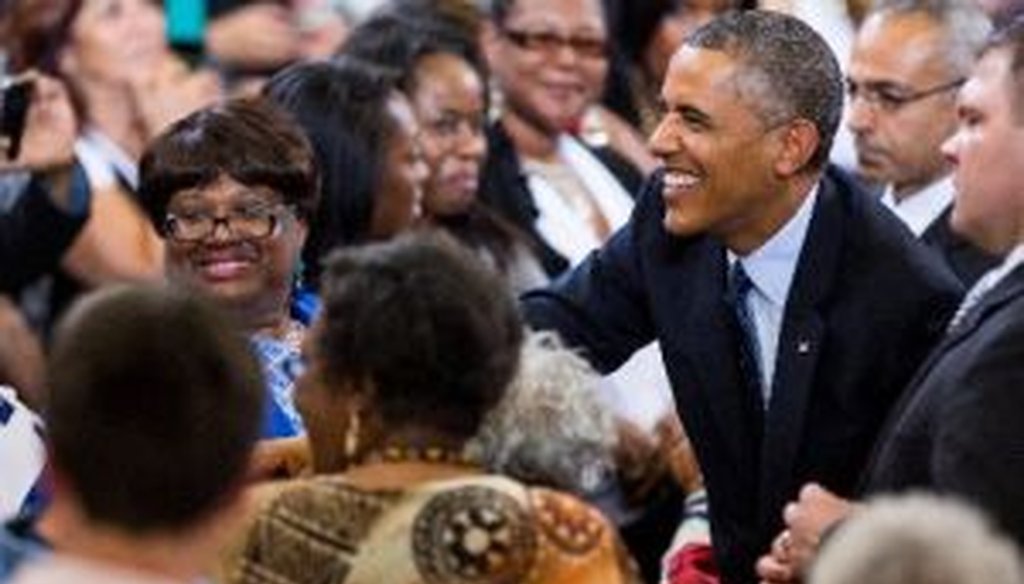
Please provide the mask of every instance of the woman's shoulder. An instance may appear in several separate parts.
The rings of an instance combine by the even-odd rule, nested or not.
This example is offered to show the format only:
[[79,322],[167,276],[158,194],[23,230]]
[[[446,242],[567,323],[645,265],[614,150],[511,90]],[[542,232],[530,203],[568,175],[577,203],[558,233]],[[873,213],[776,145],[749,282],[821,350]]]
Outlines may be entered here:
[[462,557],[479,545],[481,557],[490,557],[495,571],[478,581],[541,582],[634,582],[636,577],[631,560],[621,544],[613,526],[598,510],[574,496],[547,488],[528,486],[506,477],[494,475],[483,475],[475,477],[442,481],[424,486],[425,498],[414,523],[413,542],[421,567],[430,567],[434,572],[430,574],[444,581],[455,581],[466,578],[472,572],[460,571],[450,560]]
[[260,581],[251,577],[269,573],[307,578],[344,564],[347,577],[337,580],[352,584],[385,581],[428,582],[606,582],[612,584],[637,581],[631,562],[610,524],[598,511],[574,497],[548,489],[527,486],[503,476],[476,475],[423,482],[401,488],[368,489],[340,475],[297,480],[275,493],[270,503],[263,506],[234,572],[241,582]]

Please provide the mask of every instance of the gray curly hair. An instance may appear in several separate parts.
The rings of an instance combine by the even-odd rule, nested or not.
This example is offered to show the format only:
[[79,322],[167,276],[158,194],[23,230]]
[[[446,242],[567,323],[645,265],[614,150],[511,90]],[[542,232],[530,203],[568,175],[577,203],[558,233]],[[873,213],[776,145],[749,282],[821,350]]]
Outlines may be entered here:
[[500,402],[486,417],[477,435],[467,446],[469,452],[491,471],[507,475],[527,483],[545,485],[581,495],[595,491],[614,471],[613,451],[617,441],[613,416],[596,393],[600,378],[584,359],[569,349],[553,334],[533,332],[529,334],[524,344],[519,371]]

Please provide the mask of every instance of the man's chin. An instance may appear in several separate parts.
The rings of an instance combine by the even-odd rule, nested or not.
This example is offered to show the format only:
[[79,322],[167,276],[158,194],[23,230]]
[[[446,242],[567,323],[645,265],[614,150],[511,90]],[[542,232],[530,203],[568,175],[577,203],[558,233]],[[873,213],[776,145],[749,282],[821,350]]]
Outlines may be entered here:
[[245,280],[228,280],[210,281],[201,281],[200,286],[207,295],[216,302],[226,308],[235,309],[253,301],[258,295],[258,288],[250,282]]
[[876,185],[880,186],[888,184],[891,180],[892,173],[888,171],[886,166],[877,161],[871,161],[859,160],[855,172],[856,176],[862,181],[871,185]]
[[669,233],[676,236],[683,237],[692,236],[697,234],[703,229],[692,220],[671,211],[666,211],[663,220],[663,227]]

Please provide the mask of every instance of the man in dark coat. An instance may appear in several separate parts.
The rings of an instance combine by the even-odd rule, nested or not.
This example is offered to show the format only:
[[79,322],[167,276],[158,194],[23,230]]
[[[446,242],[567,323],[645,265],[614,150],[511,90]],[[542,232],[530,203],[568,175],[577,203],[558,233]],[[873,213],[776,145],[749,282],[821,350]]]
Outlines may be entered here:
[[[1001,265],[982,276],[966,295],[945,336],[913,378],[886,426],[865,474],[864,494],[926,490],[962,497],[988,513],[1019,544],[1024,544],[1024,430],[1019,420],[1024,403],[1024,245],[1024,103],[1024,21],[1019,20],[992,37],[959,97],[960,128],[942,148],[954,165],[958,192],[952,215],[953,228],[986,251],[1007,256]],[[798,501],[785,507],[786,530],[777,536],[772,555],[761,559],[758,569],[767,581],[786,581],[798,575],[812,558],[823,534],[858,507],[817,484],[803,487]]]
[[816,480],[850,494],[886,413],[930,347],[937,341],[961,293],[955,278],[883,208],[839,172],[825,169],[829,148],[840,117],[843,89],[838,65],[823,40],[802,21],[778,13],[753,11],[725,14],[695,32],[673,58],[661,93],[667,111],[650,143],[665,168],[641,196],[631,221],[605,246],[551,288],[524,297],[526,316],[535,327],[557,329],[571,345],[582,347],[600,370],[613,370],[635,350],[653,340],[659,340],[681,416],[697,452],[709,494],[712,538],[724,582],[754,582],[754,563],[780,528],[782,506],[806,480]]

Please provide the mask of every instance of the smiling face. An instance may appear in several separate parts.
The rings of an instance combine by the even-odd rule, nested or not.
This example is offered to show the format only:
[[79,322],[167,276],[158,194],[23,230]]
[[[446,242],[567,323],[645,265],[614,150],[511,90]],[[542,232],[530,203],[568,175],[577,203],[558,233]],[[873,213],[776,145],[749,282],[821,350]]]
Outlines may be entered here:
[[792,200],[783,195],[776,167],[783,147],[782,134],[786,127],[767,128],[748,98],[742,97],[735,79],[745,73],[737,61],[725,52],[684,46],[672,59],[661,94],[667,111],[650,139],[650,149],[663,162],[665,169],[663,195],[666,208],[663,226],[670,232],[684,237],[709,232],[733,250],[742,253],[754,249],[767,239],[792,211]]
[[283,199],[280,194],[266,187],[244,185],[224,175],[206,186],[176,192],[167,204],[167,214],[179,217],[209,216],[223,218],[233,215],[246,216],[271,211],[276,212],[277,226],[268,236],[260,238],[242,237],[222,222],[215,224],[212,233],[200,240],[183,242],[169,236],[167,240],[167,276],[170,281],[197,288],[235,311],[260,317],[270,314],[286,314],[295,265],[307,232],[305,223],[296,217],[293,210],[283,206]]
[[492,71],[502,90],[508,112],[551,135],[575,127],[587,107],[594,99],[594,79],[604,79],[608,65],[606,56],[579,50],[560,41],[570,38],[593,46],[605,43],[608,38],[599,0],[517,0],[487,45],[488,58]]
[[448,216],[465,213],[476,198],[482,164],[486,153],[486,142],[483,131],[485,117],[483,84],[477,72],[463,59],[453,54],[437,53],[423,58],[417,63],[412,101],[421,125],[421,142],[424,158],[431,172],[424,194],[424,211],[427,216]]
[[[903,104],[892,110],[861,95],[852,95],[848,105],[847,124],[855,137],[859,173],[874,182],[893,185],[897,196],[912,194],[944,175],[950,170],[940,153],[940,145],[955,129],[955,87],[948,90]],[[907,95],[948,84],[961,76],[949,63],[949,39],[941,24],[924,13],[896,14],[881,13],[870,17],[857,35],[849,70],[849,81],[861,93],[869,94],[875,90],[894,95]]]
[[951,221],[953,228],[979,246],[993,253],[1002,254],[1024,240],[1024,126],[1015,109],[1018,89],[1011,73],[1012,52],[1004,48],[989,51],[978,62],[973,74],[961,91],[958,105],[959,129],[943,146],[943,151],[954,165],[954,181],[957,191]]
[[170,55],[165,38],[165,25],[164,16],[159,4],[150,0],[84,0],[71,28],[69,41],[62,54],[61,65],[64,72],[73,78],[82,79],[86,78],[106,82],[123,82],[138,76],[140,72],[152,71]]

